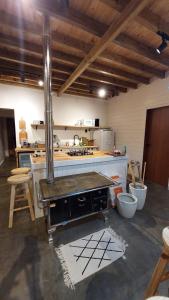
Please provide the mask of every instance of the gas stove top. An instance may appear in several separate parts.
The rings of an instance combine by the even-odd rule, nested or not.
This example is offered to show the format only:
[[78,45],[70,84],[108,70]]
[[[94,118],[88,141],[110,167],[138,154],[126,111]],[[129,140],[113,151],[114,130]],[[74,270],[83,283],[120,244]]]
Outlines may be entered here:
[[82,150],[71,150],[68,152],[66,153],[70,156],[82,156],[93,155],[93,152],[89,151],[89,150],[84,149]]

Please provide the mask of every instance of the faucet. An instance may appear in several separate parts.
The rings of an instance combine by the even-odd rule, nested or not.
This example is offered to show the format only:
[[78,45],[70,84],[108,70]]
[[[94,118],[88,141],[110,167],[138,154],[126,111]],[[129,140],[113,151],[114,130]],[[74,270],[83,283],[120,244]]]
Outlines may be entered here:
[[75,141],[77,136],[78,140],[80,140],[80,139],[79,135],[74,135],[74,141],[73,145],[75,146],[76,145]]

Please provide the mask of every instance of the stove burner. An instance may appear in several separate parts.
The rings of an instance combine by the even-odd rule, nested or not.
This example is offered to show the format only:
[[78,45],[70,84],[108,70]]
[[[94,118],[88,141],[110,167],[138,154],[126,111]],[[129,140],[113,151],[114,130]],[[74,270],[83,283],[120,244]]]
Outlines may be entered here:
[[92,152],[88,150],[84,149],[85,150],[71,150],[68,152],[66,153],[70,156],[80,156],[93,155],[93,152]]

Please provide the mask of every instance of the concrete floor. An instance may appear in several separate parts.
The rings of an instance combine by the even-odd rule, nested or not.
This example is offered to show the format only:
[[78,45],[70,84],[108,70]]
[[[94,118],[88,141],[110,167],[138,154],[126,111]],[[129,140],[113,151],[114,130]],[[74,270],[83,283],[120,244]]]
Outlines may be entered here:
[[[76,289],[73,291],[69,289],[64,285],[62,268],[53,248],[49,247],[43,217],[35,222],[31,222],[28,212],[24,211],[17,213],[14,217],[14,225],[12,229],[8,229],[8,221],[10,189],[6,181],[8,171],[15,166],[15,161],[10,160],[0,170],[0,278],[0,300],[60,300],[108,300],[112,299],[117,300],[139,300],[144,299],[144,292],[147,286],[155,264],[161,251],[161,234],[162,228],[169,225],[169,191],[162,187],[154,184],[148,184],[148,193],[146,203],[144,210],[137,212],[133,219],[127,220],[119,216],[116,210],[112,210],[109,214],[109,225],[120,235],[124,238],[129,245],[126,252],[126,260],[120,259],[76,285]],[[95,231],[105,227],[103,221],[97,218],[92,218],[91,220],[87,220],[81,224],[75,224],[57,232],[55,236],[55,246],[69,242]],[[168,283],[164,282],[160,288],[160,294],[168,296]]]

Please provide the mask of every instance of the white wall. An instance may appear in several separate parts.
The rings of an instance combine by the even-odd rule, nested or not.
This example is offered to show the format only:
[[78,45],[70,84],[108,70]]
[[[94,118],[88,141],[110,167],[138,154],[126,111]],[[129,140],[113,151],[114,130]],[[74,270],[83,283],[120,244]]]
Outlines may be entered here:
[[120,94],[120,96],[113,98],[109,101],[108,117],[109,121],[109,125],[113,127],[116,133],[117,148],[121,148],[125,145],[127,146],[127,150],[130,159],[134,159],[142,161],[144,144],[145,125],[146,119],[146,113],[147,109],[155,108],[169,105],[169,78],[164,79],[157,79],[153,81],[150,85],[144,85],[140,86],[137,90],[132,90],[125,94]]
[[[29,143],[39,139],[44,140],[44,131],[32,129],[30,125],[35,120],[44,120],[44,104],[43,91],[21,87],[0,84],[0,108],[5,108],[14,109],[15,116],[15,120],[16,134],[17,144],[19,144],[18,134],[19,132],[19,119],[22,118],[26,121]],[[107,126],[107,110],[108,102],[98,99],[89,98],[74,96],[63,95],[62,97],[57,97],[54,94],[53,99],[53,111],[54,123],[70,125],[74,125],[77,120],[82,119],[89,119],[100,118],[100,126]],[[86,136],[85,132],[73,131],[60,131],[60,130],[56,132],[60,139],[67,139],[72,138],[75,133],[79,134],[81,136]]]

